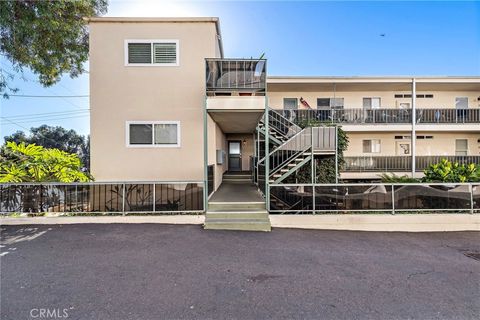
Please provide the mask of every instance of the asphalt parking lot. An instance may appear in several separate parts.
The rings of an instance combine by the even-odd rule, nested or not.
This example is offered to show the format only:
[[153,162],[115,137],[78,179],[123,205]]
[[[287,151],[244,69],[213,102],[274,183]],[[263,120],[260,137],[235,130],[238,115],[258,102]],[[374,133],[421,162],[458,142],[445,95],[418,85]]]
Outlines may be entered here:
[[383,319],[480,319],[480,262],[474,254],[480,252],[480,233],[470,232],[436,233],[385,233],[276,229],[270,233],[262,233],[202,230],[199,226],[180,226],[153,224],[84,224],[86,225],[1,226],[0,319],[41,319],[41,315],[65,319]]

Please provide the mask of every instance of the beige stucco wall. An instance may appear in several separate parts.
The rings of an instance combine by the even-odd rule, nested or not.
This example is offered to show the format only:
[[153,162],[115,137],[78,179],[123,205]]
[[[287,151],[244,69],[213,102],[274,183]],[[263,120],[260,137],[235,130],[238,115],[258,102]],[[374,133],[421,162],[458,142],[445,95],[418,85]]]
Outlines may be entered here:
[[[92,173],[97,181],[152,180],[203,180],[203,118],[205,79],[204,58],[219,56],[215,22],[144,22],[139,23],[133,22],[90,22],[90,61],[91,153]],[[179,67],[163,67],[154,66],[142,67],[124,66],[124,43],[125,39],[179,39]],[[177,148],[154,148],[150,147],[130,148],[126,147],[126,121],[181,121],[181,146]]]
[[[348,149],[345,153],[345,156],[392,156],[396,155],[396,145],[397,141],[408,141],[410,140],[395,140],[395,135],[410,136],[410,132],[393,133],[391,132],[377,132],[373,133],[363,132],[347,132],[350,141]],[[416,140],[416,155],[420,156],[425,155],[455,155],[455,139],[468,139],[468,155],[480,155],[480,145],[477,141],[480,137],[480,132],[474,133],[467,132],[463,133],[433,132],[417,132],[417,136],[422,135],[431,135],[434,139]],[[363,144],[362,140],[368,140],[370,139],[381,139],[381,144],[380,153],[363,153]]]
[[[283,109],[283,98],[298,98],[299,109],[306,109],[299,101],[300,97],[303,97],[313,109],[317,109],[317,98],[344,98],[344,108],[363,108],[363,98],[372,97],[381,97],[381,108],[397,108],[401,102],[411,103],[411,99],[398,98],[394,98],[394,94],[411,94],[407,91],[359,91],[319,92],[308,92],[288,91],[286,92],[268,92],[269,106],[273,108]],[[416,108],[455,108],[455,97],[468,97],[469,108],[480,108],[480,103],[477,99],[480,95],[480,91],[418,91],[417,94],[433,94],[435,98],[416,98]]]

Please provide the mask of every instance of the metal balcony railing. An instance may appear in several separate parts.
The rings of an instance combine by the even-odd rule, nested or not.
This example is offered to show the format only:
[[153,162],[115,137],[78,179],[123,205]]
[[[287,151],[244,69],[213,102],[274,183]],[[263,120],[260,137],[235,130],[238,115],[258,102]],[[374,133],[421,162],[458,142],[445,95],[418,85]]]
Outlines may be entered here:
[[266,204],[270,214],[302,214],[353,213],[357,214],[364,213],[380,213],[388,212],[393,214],[412,213],[480,213],[480,184],[476,183],[420,183],[398,184],[370,183],[372,184],[270,184],[268,187],[270,191],[270,201]]
[[[406,172],[411,171],[412,156],[359,156],[355,157],[344,157],[345,163],[342,171],[347,172]],[[438,155],[436,156],[418,156],[415,158],[416,166],[416,171],[422,171],[432,164],[439,163],[443,158],[453,162],[457,162],[460,164],[468,164],[472,163],[476,164],[480,164],[480,156],[448,156]]]
[[15,213],[26,213],[30,214],[47,213],[67,213],[80,215],[88,213],[96,213],[100,215],[146,213],[166,214],[173,213],[203,212],[205,208],[203,198],[204,186],[203,181],[169,181],[157,182],[125,182],[99,183],[95,182],[83,183],[38,183],[0,184],[0,216]]
[[[412,109],[401,109],[385,108],[379,109],[343,108],[341,109],[327,109],[289,110],[276,110],[293,122],[298,123],[309,121],[314,121],[344,124],[410,124],[412,121]],[[480,109],[460,109],[434,108],[432,109],[416,108],[416,123],[423,124],[433,124],[437,123],[454,124],[469,124],[480,123]]]
[[207,95],[213,95],[222,93],[227,95],[237,91],[241,95],[248,95],[250,94],[261,95],[265,93],[266,83],[266,60],[262,59],[206,59],[206,87]]
[[425,124],[434,123],[474,123],[480,123],[480,109],[447,109],[443,108],[441,109],[417,109],[416,115],[417,123],[427,123]]

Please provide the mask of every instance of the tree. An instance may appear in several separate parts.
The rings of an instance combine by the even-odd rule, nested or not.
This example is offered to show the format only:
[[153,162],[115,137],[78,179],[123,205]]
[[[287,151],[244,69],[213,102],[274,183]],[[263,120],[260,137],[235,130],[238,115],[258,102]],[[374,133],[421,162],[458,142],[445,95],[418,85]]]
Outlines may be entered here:
[[[107,0],[65,0],[45,1],[23,0],[3,0],[0,4],[0,53],[11,62],[15,72],[22,72],[26,67],[38,76],[39,82],[45,86],[50,86],[58,82],[63,74],[67,73],[73,78],[84,72],[83,64],[88,58],[88,36],[87,23],[84,18],[104,14],[107,10]],[[0,68],[0,93],[8,98],[8,91],[15,91],[8,83],[15,75]]]
[[88,171],[90,166],[89,137],[85,138],[84,136],[80,135],[74,130],[68,130],[60,126],[53,127],[53,126],[42,125],[38,127],[34,127],[30,129],[30,135],[25,134],[23,131],[18,131],[9,136],[4,137],[5,142],[9,141],[18,143],[34,144],[48,148],[55,148],[70,153],[74,153],[79,156],[83,165],[83,170]]
[[76,154],[72,154],[53,148],[46,148],[32,144],[27,145],[24,143],[7,142],[3,148],[0,157],[0,183],[39,182],[87,182],[93,180],[88,174],[81,171],[81,162]]

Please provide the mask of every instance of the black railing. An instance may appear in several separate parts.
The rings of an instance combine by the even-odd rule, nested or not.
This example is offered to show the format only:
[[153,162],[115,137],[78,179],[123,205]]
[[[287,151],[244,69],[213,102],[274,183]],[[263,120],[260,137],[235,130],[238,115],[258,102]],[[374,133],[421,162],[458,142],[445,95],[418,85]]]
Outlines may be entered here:
[[266,60],[260,59],[206,59],[206,86],[207,94],[213,94],[217,92],[229,93],[230,92],[235,91],[247,93],[264,94],[266,86]]
[[451,212],[480,213],[480,184],[471,183],[457,184],[452,183],[446,184],[433,183],[429,184],[415,184],[410,184],[302,184],[294,184],[270,185],[270,197],[269,210],[271,214],[305,213],[313,214],[342,212],[349,213],[361,212],[365,213],[388,212],[392,213],[415,212],[423,213],[436,212]]
[[[312,122],[310,121],[351,124],[410,124],[412,121],[412,109],[395,109],[391,108],[373,109],[367,109],[357,108],[345,109],[334,109],[316,110],[312,109],[294,110],[275,110],[297,124],[304,122]],[[433,124],[437,123],[456,124],[480,123],[480,109],[457,109],[435,108],[429,109],[421,108],[416,110],[416,122],[420,124]]]
[[45,213],[49,212],[60,213],[94,213],[105,214],[143,212],[183,213],[204,211],[203,196],[203,182],[143,182],[141,183],[76,183],[66,184],[56,183],[34,184],[0,184],[0,213]]
[[[344,157],[345,163],[342,171],[347,172],[396,172],[411,171],[412,167],[411,165],[412,157],[410,156],[358,156],[356,157]],[[443,159],[444,159],[461,164],[480,164],[480,156],[450,156],[437,155],[433,156],[415,156],[416,167],[416,171],[422,171],[429,167],[432,164],[438,163]]]
[[214,165],[209,165],[207,168],[207,181],[208,195],[211,195],[214,191],[215,176],[214,173]]

